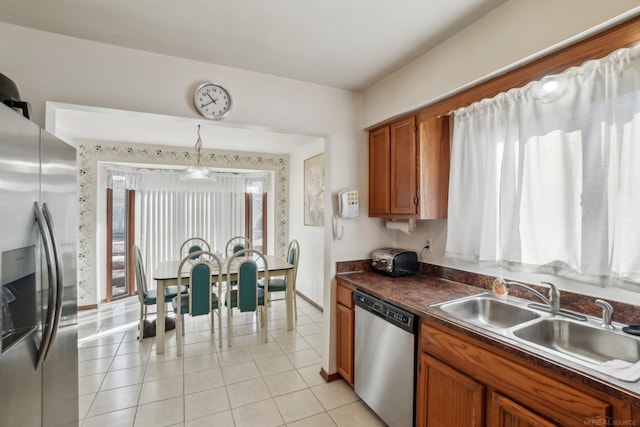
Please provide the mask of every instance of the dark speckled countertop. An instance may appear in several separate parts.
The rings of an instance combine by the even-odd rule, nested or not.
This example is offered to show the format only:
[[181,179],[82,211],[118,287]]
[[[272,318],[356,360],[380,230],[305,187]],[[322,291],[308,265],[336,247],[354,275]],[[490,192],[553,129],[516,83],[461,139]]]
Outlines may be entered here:
[[[365,264],[338,268],[337,279],[343,284],[352,288],[361,290],[430,320],[462,333],[473,339],[490,344],[493,347],[504,351],[571,379],[582,383],[605,393],[629,400],[635,406],[640,407],[640,381],[635,383],[623,382],[585,368],[570,365],[562,359],[547,354],[543,355],[533,348],[527,348],[521,344],[501,335],[460,321],[439,310],[429,307],[430,305],[487,292],[484,288],[463,284],[446,279],[422,274],[399,277],[391,277],[370,271]],[[359,271],[353,271],[358,267],[364,267]]]
[[372,272],[366,272],[339,273],[341,281],[364,291],[393,304],[419,315],[426,314],[427,306],[454,299],[486,292],[486,290],[475,287],[452,282],[448,280],[421,275],[414,275],[399,277],[392,277]]

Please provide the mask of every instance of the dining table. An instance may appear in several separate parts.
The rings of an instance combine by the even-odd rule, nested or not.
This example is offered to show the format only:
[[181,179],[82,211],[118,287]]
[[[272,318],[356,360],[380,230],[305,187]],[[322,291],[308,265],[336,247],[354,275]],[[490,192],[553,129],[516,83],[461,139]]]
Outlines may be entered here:
[[[286,290],[285,294],[287,325],[287,330],[293,330],[293,297],[294,265],[293,265],[278,257],[264,254],[268,269],[269,278],[277,276],[286,276]],[[157,284],[157,295],[163,295],[166,287],[176,285],[178,280],[178,269],[182,260],[167,260],[159,263],[153,274],[153,278]],[[165,343],[165,304],[158,304],[157,309],[156,332],[156,353],[160,354],[164,353]],[[227,268],[230,258],[220,258],[222,265],[222,275],[217,270],[217,263],[212,269],[212,281],[220,283],[227,280]],[[180,274],[182,286],[188,285],[191,265],[190,263],[185,263]],[[255,259],[258,269],[258,273],[259,277],[264,277],[265,271],[264,263],[260,259]],[[232,265],[230,271],[231,276],[230,280],[237,280],[237,269]]]

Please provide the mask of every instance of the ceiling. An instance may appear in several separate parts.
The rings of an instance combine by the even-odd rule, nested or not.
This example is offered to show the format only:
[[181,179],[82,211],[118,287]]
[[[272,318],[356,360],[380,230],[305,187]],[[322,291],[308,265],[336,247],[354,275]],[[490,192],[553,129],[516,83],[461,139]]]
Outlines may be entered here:
[[[404,66],[508,0],[333,0],[313,1],[289,0],[192,0],[185,2],[170,0],[0,0],[0,21],[54,33],[161,54],[257,72],[359,92],[364,90]],[[167,135],[175,135],[169,145],[192,145],[196,142],[193,121],[189,127],[179,118],[164,118],[176,127],[157,132],[159,118],[137,117],[142,121],[126,127],[127,141],[163,141]],[[82,119],[93,122],[93,128],[83,125],[83,121],[62,123],[76,138],[116,140],[119,136],[113,128],[130,122],[119,114],[107,114],[103,111],[92,110]],[[229,139],[236,132],[239,138],[255,139],[260,130],[231,128],[223,137]],[[213,140],[215,131],[222,132],[224,125],[209,126]],[[81,112],[74,108],[67,118],[71,120]],[[265,137],[278,137],[277,131]],[[284,147],[292,141],[283,141]],[[155,126],[146,128],[150,122]]]
[[197,139],[197,124],[201,124],[201,137],[204,149],[239,151],[247,151],[278,154],[290,153],[306,144],[317,142],[322,136],[293,134],[254,127],[235,127],[225,123],[190,118],[89,107],[58,103],[49,103],[55,109],[56,127],[54,134],[68,141],[121,142],[179,147],[194,147]]

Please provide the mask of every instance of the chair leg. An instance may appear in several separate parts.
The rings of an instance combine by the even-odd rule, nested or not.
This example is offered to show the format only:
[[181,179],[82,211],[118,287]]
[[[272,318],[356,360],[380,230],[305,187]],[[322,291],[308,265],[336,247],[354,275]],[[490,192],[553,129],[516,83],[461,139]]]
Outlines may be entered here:
[[182,328],[181,326],[182,337],[183,336],[185,335],[185,333],[184,315],[183,314],[180,315],[181,319]]
[[146,313],[146,309],[144,305],[141,305],[140,311],[139,332],[139,336],[138,338],[140,343],[142,343],[144,338],[144,320]]
[[297,295],[295,289],[293,291],[293,299],[294,313],[294,317],[297,322]]
[[264,327],[265,337],[264,342],[267,343],[268,341],[268,314],[267,307],[263,306],[262,310],[264,322]]
[[232,327],[232,321],[231,317],[232,309],[228,307],[227,312],[227,330],[228,328],[227,335],[227,343],[228,347],[231,347]]
[[181,357],[182,351],[182,338],[183,334],[179,333],[184,330],[183,322],[183,318],[182,315],[176,315],[176,333],[177,355]]
[[219,308],[217,309],[218,323],[218,334],[219,348],[222,348],[222,328],[221,324],[222,320],[221,313],[221,309]]
[[209,314],[210,316],[211,323],[210,327],[211,333],[212,335],[214,332],[214,314],[211,310]]

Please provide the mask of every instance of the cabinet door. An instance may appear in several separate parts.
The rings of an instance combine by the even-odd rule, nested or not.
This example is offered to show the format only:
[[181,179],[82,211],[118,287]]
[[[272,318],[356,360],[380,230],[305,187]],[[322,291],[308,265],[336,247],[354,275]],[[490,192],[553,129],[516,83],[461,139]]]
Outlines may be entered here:
[[369,136],[369,216],[383,216],[389,214],[390,192],[390,141],[389,126],[371,132]]
[[390,182],[391,186],[390,195],[390,214],[417,214],[417,151],[415,127],[415,117],[413,116],[390,125]]
[[420,427],[482,427],[484,416],[484,386],[456,370],[442,363],[423,352],[420,352],[419,371],[416,401],[416,425]]
[[354,382],[353,360],[354,356],[354,311],[348,307],[338,303],[336,307],[337,319],[337,371],[352,387]]
[[437,117],[422,111],[417,117],[419,156],[420,161],[419,168],[419,180],[420,188],[419,205],[420,219],[446,219],[448,210],[448,196],[450,161],[450,144],[449,121],[448,116]]
[[492,392],[488,408],[487,421],[487,426],[504,427],[554,427],[558,425],[545,419],[496,392]]

